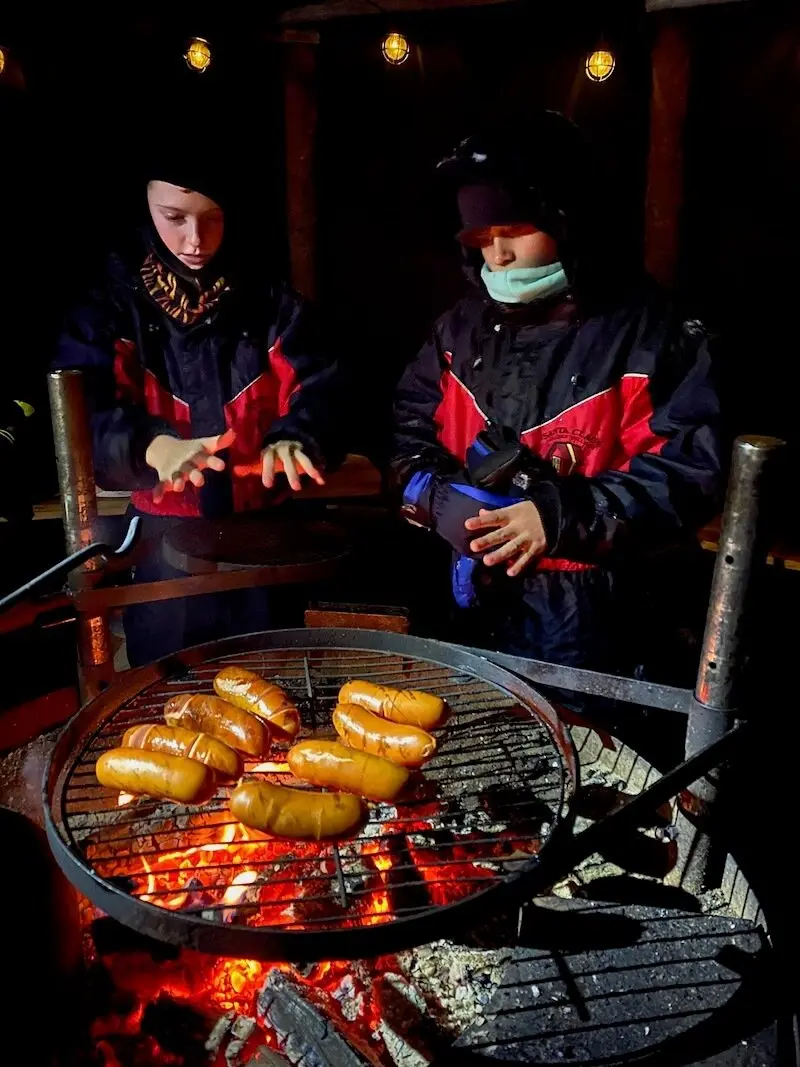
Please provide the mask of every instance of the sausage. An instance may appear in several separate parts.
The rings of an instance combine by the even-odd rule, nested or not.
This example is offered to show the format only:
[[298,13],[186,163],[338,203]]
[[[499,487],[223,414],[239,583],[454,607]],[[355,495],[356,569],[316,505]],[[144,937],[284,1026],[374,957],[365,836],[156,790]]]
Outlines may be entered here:
[[288,765],[294,775],[315,785],[335,787],[349,793],[355,793],[375,801],[392,801],[403,790],[410,773],[403,767],[374,755],[349,748],[337,742],[309,740],[301,742],[293,746],[287,754]]
[[262,758],[268,751],[270,738],[268,729],[261,720],[215,696],[203,694],[183,694],[169,699],[165,705],[164,716],[167,724],[203,732],[235,749],[253,757]]
[[352,831],[362,822],[365,812],[363,803],[359,797],[343,793],[323,793],[259,782],[250,781],[239,784],[231,791],[230,810],[234,817],[247,826],[281,837],[313,840],[341,837]]
[[409,724],[427,730],[434,728],[443,722],[446,710],[445,702],[435,695],[415,690],[398,690],[364,681],[351,681],[340,689],[338,700],[343,704],[349,703],[358,705],[386,719],[399,723]]
[[255,714],[286,734],[293,738],[300,730],[300,720],[297,708],[285,692],[277,686],[253,672],[234,666],[225,668],[217,674],[214,680],[214,689],[218,696],[239,708]]
[[351,748],[379,756],[405,767],[417,768],[436,752],[436,741],[433,736],[416,727],[387,721],[362,707],[352,704],[339,704],[333,714],[333,725],[342,741]]
[[185,804],[202,804],[215,793],[215,776],[212,769],[196,760],[161,752],[146,752],[136,748],[122,747],[107,751],[96,761],[95,772],[98,780],[102,785],[136,795],[148,795]]
[[242,761],[237,752],[221,741],[206,734],[181,727],[154,724],[131,727],[126,731],[122,742],[123,746],[151,751],[162,752],[197,760],[213,769],[221,776],[227,778],[238,778],[242,772]]

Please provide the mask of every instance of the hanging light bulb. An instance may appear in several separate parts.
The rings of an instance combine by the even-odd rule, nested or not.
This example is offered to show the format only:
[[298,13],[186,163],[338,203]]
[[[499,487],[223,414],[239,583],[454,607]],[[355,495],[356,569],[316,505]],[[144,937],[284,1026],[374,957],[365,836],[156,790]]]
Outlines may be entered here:
[[4,48],[0,47],[0,74],[1,76],[6,65],[6,52]]
[[613,72],[615,67],[615,59],[614,54],[607,50],[602,49],[594,51],[587,56],[585,69],[589,79],[597,82],[601,82],[607,80]]
[[382,55],[387,62],[392,65],[400,65],[408,59],[411,51],[411,47],[407,38],[403,35],[397,32],[393,32],[386,35],[383,39],[381,46]]
[[186,62],[190,69],[198,73],[202,73],[206,71],[211,63],[211,50],[208,41],[202,38],[196,37],[190,40],[184,57]]

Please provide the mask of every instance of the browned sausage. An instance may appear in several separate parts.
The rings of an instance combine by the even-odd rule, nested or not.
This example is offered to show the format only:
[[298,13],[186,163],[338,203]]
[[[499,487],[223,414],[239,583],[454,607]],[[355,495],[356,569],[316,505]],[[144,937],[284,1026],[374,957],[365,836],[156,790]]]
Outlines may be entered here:
[[445,702],[435,695],[415,690],[398,690],[364,681],[351,681],[340,688],[338,700],[342,704],[350,703],[358,705],[384,718],[395,722],[408,724],[427,730],[434,728],[443,722],[446,710]]
[[215,792],[215,776],[211,768],[195,760],[159,752],[146,752],[139,749],[122,747],[107,751],[97,761],[95,770],[99,782],[105,786],[136,795],[147,795],[184,804],[200,804],[208,800]]
[[163,713],[166,721],[170,726],[180,726],[205,733],[244,753],[257,758],[262,758],[267,754],[270,739],[267,727],[261,720],[215,696],[203,694],[185,694],[168,699]]
[[333,787],[377,801],[393,801],[405,786],[410,774],[406,769],[380,757],[349,748],[337,742],[309,740],[301,742],[293,746],[287,754],[287,762],[294,775],[315,785]]
[[241,758],[236,751],[223,742],[204,733],[180,727],[157,724],[149,724],[130,728],[123,737],[123,746],[158,752],[163,752],[197,760],[209,766],[221,776],[228,778],[238,778],[242,772],[242,763]]
[[358,797],[342,793],[323,793],[281,786],[265,782],[243,782],[231,791],[230,809],[235,818],[250,827],[279,837],[316,840],[342,837],[357,828],[365,815],[363,803]]
[[214,680],[214,689],[218,696],[237,707],[255,714],[292,738],[299,732],[300,720],[297,708],[285,692],[277,686],[248,670],[232,666],[224,669],[217,674]]
[[411,768],[419,767],[436,752],[436,741],[431,735],[416,727],[388,721],[359,706],[352,704],[339,704],[333,713],[333,724],[339,737],[350,747],[387,759],[394,763]]

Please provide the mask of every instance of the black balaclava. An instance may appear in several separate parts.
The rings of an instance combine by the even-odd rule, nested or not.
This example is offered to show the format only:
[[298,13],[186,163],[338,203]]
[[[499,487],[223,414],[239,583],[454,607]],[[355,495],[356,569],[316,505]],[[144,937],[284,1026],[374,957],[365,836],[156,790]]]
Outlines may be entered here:
[[229,268],[230,231],[231,223],[229,210],[232,200],[229,177],[218,148],[205,146],[201,139],[199,142],[183,141],[164,146],[152,152],[146,168],[146,183],[158,180],[202,194],[212,200],[223,210],[225,217],[225,234],[221,247],[209,263],[201,271],[194,271],[187,267],[167,249],[157,232],[148,207],[144,229],[147,245],[169,269],[180,278],[201,288],[214,281]]

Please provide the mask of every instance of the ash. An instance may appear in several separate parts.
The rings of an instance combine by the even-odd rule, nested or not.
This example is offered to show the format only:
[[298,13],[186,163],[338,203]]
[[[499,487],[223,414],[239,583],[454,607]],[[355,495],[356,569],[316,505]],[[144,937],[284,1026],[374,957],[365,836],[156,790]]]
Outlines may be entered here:
[[409,987],[405,992],[405,999],[422,1013],[427,1011],[433,1018],[442,1032],[455,1036],[483,1017],[483,1010],[499,984],[506,964],[512,954],[509,949],[474,949],[448,941],[440,941],[398,954],[397,961]]

